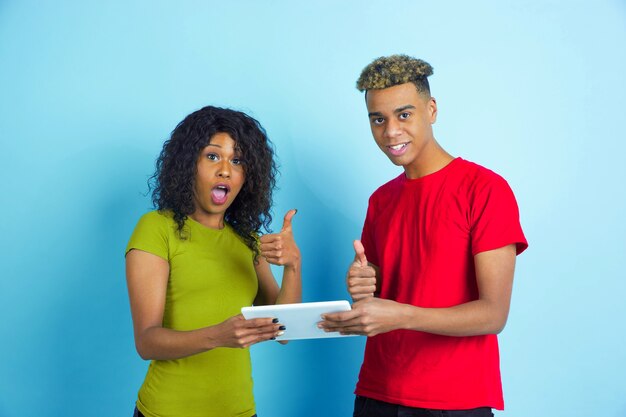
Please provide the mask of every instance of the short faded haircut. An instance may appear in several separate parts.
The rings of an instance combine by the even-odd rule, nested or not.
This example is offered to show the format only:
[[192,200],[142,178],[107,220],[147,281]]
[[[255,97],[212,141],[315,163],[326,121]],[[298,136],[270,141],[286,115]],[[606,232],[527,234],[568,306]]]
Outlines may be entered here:
[[401,54],[377,58],[373,61],[362,70],[361,74],[356,83],[356,87],[360,92],[376,89],[383,89],[411,82],[415,85],[419,93],[430,96],[430,89],[427,77],[433,74],[433,67],[425,61]]

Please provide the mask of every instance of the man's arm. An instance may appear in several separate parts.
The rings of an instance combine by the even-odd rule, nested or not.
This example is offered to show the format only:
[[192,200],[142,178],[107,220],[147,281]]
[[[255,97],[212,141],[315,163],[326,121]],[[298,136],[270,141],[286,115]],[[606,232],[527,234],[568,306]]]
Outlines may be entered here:
[[399,329],[406,329],[450,336],[469,336],[499,333],[505,326],[509,311],[516,255],[516,246],[512,244],[501,248],[480,253],[474,256],[479,299],[448,308],[423,308],[372,297],[362,299],[354,303],[351,311],[324,315],[320,327],[328,331],[338,331],[344,334],[356,334],[370,336]]

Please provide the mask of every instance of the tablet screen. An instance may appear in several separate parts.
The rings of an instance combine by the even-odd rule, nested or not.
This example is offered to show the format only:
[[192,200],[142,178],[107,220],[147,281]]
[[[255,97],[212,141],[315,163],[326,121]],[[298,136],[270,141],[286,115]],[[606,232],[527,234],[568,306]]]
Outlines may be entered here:
[[240,310],[246,319],[257,318],[277,318],[286,328],[285,333],[275,339],[277,340],[290,340],[320,338],[347,337],[336,332],[327,332],[317,327],[317,323],[321,321],[321,315],[325,313],[348,311],[352,308],[347,300],[333,301],[318,302],[261,306],[244,307]]

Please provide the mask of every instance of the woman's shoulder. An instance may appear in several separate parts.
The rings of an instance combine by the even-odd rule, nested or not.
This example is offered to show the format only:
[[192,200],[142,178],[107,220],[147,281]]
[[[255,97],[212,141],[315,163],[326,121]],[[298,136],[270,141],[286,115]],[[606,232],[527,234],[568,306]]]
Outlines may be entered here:
[[169,210],[153,210],[143,214],[140,218],[139,222],[162,223],[170,223],[174,222],[173,217],[173,213]]
[[126,253],[132,249],[140,249],[158,255],[168,260],[168,256],[170,243],[176,240],[171,238],[175,230],[175,223],[172,212],[155,210],[146,213],[141,216],[131,236],[126,249]]
[[166,234],[176,226],[172,212],[168,210],[153,210],[142,215],[138,221],[136,226],[136,230],[146,231],[153,230],[157,230]]

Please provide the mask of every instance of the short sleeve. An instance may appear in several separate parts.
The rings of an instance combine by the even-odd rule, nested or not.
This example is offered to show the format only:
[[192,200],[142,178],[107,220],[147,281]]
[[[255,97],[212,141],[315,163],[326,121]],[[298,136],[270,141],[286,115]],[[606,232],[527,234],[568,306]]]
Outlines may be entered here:
[[375,243],[376,242],[374,234],[374,224],[375,212],[374,195],[369,200],[366,218],[364,224],[361,237],[361,241],[364,247],[366,257],[369,263],[380,266]]
[[471,199],[470,218],[472,255],[482,252],[497,249],[512,244],[516,244],[516,251],[518,255],[526,249],[528,245],[520,224],[519,211],[515,197],[508,183],[501,177],[493,173],[484,181],[480,181],[480,185],[477,186]]
[[168,244],[169,236],[168,232],[171,227],[171,220],[157,211],[152,211],[142,216],[138,222],[131,236],[125,251],[125,256],[131,249],[136,249],[151,253],[164,259],[169,261],[169,246]]

